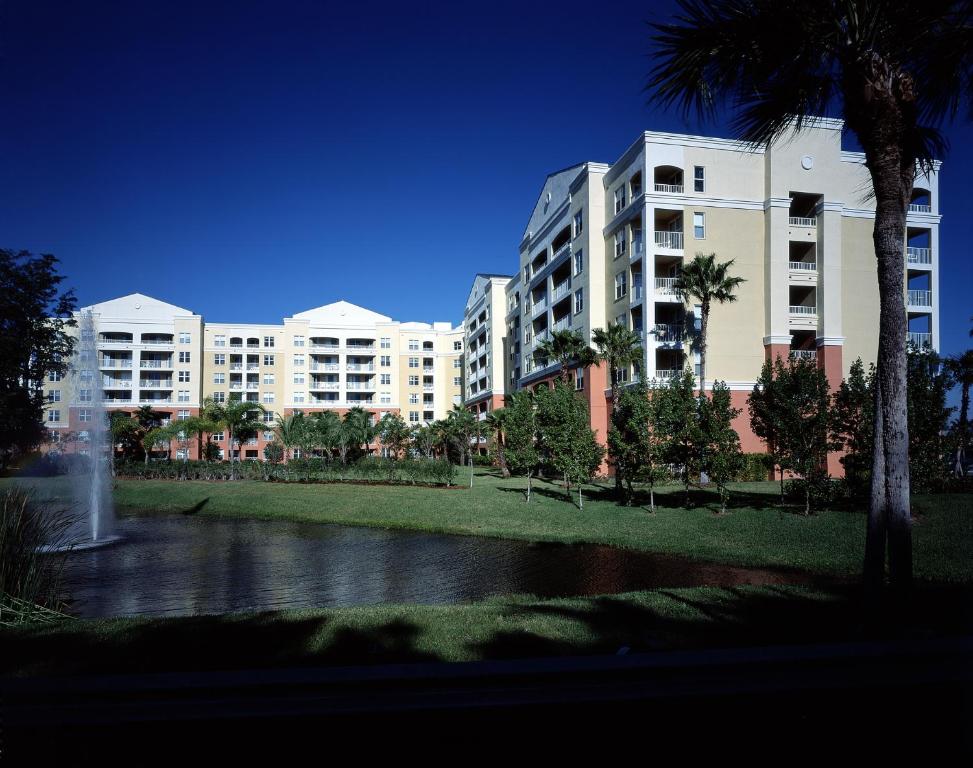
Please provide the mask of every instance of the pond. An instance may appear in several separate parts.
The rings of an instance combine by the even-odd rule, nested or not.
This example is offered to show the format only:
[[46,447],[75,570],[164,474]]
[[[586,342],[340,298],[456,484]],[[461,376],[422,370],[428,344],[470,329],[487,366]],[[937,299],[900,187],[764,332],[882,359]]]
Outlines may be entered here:
[[562,545],[329,525],[174,516],[119,519],[114,530],[126,540],[108,548],[72,553],[65,561],[64,575],[73,613],[83,617],[136,616],[172,616],[292,608],[350,606],[383,603],[449,604],[478,600],[489,596],[528,593],[545,597],[606,594],[656,588],[810,583],[812,576],[803,573],[726,566],[595,545]]

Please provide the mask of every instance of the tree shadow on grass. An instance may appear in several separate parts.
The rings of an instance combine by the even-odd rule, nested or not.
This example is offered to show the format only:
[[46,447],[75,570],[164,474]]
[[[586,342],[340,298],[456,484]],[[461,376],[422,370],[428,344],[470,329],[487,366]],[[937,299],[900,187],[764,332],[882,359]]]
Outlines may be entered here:
[[208,496],[191,507],[187,509],[182,511],[182,514],[188,516],[196,514],[202,510],[208,503],[210,499]]

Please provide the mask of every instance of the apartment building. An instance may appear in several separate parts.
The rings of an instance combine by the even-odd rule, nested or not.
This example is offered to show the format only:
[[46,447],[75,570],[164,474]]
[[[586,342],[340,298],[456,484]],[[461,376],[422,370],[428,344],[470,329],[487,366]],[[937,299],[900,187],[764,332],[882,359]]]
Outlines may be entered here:
[[[504,360],[505,354],[503,325],[507,312],[507,297],[505,288],[512,278],[508,275],[478,274],[475,279],[468,298],[464,313],[465,349],[465,405],[482,419],[490,411],[503,406],[506,389]],[[501,329],[498,334],[493,326],[496,317]]]
[[[92,388],[100,385],[105,408],[130,411],[148,404],[166,421],[198,415],[206,397],[221,402],[244,400],[262,404],[268,428],[239,448],[242,458],[262,459],[264,446],[273,439],[271,427],[276,415],[332,409],[341,414],[353,407],[363,407],[377,419],[389,412],[399,412],[411,424],[420,424],[443,418],[452,407],[463,402],[463,330],[448,323],[399,322],[376,312],[342,301],[295,314],[278,324],[206,323],[200,315],[138,293],[86,307],[92,312],[96,328],[97,365],[79,356],[65,380],[44,382],[48,406],[45,417],[53,442],[61,442],[68,431],[82,437],[66,450],[84,450],[84,432],[91,419]],[[196,458],[195,440],[173,447],[173,455]],[[225,434],[214,438],[224,457],[230,456]]]
[[[556,329],[577,329],[590,344],[593,330],[618,321],[641,337],[645,354],[642,362],[621,374],[624,379],[663,382],[687,367],[698,368],[698,356],[688,343],[701,312],[675,295],[674,284],[683,264],[699,253],[716,253],[718,261],[734,260],[733,274],[745,279],[734,303],[714,306],[710,314],[706,382],[725,381],[741,414],[736,423],[745,450],[763,450],[750,430],[745,403],[765,359],[784,354],[816,360],[836,387],[856,358],[874,362],[878,340],[878,293],[872,237],[874,202],[863,154],[841,149],[842,120],[821,119],[763,149],[750,149],[733,140],[646,131],[612,164],[585,162],[551,174],[546,179],[519,246],[518,280],[506,283],[508,316],[493,318],[493,340],[502,332],[507,349],[504,378],[510,392],[552,377],[556,363],[540,356],[537,346]],[[903,297],[908,313],[910,341],[936,349],[939,344],[938,269],[939,194],[937,162],[930,174],[918,176],[908,214],[907,284]],[[576,382],[591,406],[593,426],[604,438],[607,422],[605,371],[593,367]]]

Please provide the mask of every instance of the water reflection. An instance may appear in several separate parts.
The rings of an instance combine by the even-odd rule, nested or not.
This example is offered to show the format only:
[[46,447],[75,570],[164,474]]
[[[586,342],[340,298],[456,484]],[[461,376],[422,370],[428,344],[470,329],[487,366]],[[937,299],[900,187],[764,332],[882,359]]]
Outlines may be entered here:
[[721,566],[600,546],[567,546],[312,524],[219,520],[183,516],[120,520],[116,528],[126,543],[112,548],[75,553],[66,560],[65,575],[75,614],[87,617],[131,615],[184,615],[287,608],[361,605],[388,602],[443,604],[477,600],[493,595],[529,593],[541,596],[593,595],[662,587],[725,586],[806,582],[809,577],[799,574]]

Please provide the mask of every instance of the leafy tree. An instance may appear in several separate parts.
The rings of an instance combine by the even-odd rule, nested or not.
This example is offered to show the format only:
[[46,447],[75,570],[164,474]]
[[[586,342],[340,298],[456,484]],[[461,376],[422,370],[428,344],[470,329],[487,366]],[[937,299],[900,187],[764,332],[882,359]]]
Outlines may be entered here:
[[[619,396],[620,372],[642,361],[644,354],[639,335],[620,324],[611,321],[605,329],[595,329],[592,334],[592,339],[597,348],[597,359],[605,362],[608,369],[613,411]],[[618,467],[615,467],[615,494],[621,499],[623,479]]]
[[66,329],[77,326],[73,314],[77,304],[72,290],[62,291],[60,287],[65,278],[58,273],[58,260],[52,255],[33,255],[26,251],[14,252],[0,248],[0,469],[5,468],[13,456],[31,451],[43,441],[46,435],[43,420],[45,401],[41,387],[50,372],[64,377],[76,342]]
[[283,450],[285,459],[289,459],[293,456],[292,451],[300,442],[300,437],[299,432],[304,423],[304,417],[300,414],[294,414],[284,415],[278,414],[275,419],[273,431]]
[[557,381],[553,388],[540,389],[537,394],[537,428],[544,445],[548,448],[555,470],[564,477],[569,499],[571,482],[578,485],[579,508],[583,508],[582,483],[589,482],[600,465],[603,455],[603,450],[590,426],[590,419],[586,402],[565,381]]
[[282,444],[277,439],[264,446],[263,454],[266,461],[275,464],[282,462],[285,455],[285,450]]
[[421,425],[417,424],[412,428],[411,437],[416,454],[424,456],[428,459],[431,459],[436,443],[436,438],[433,429],[431,425]]
[[874,2],[870,0],[826,0],[812,5],[802,0],[725,0],[708,3],[680,0],[681,13],[673,22],[655,25],[655,65],[648,87],[656,102],[711,118],[727,100],[732,104],[741,138],[755,145],[766,145],[793,127],[799,129],[815,116],[840,110],[863,150],[875,197],[874,239],[880,300],[879,341],[872,486],[866,542],[865,577],[869,606],[875,607],[883,581],[887,548],[891,586],[901,596],[912,581],[912,546],[909,501],[906,338],[907,324],[903,296],[906,212],[918,170],[925,171],[945,144],[935,127],[973,101],[973,44],[968,0],[932,0],[923,4]]
[[111,476],[116,476],[115,461],[116,445],[123,444],[123,453],[133,453],[136,447],[141,445],[140,436],[141,428],[136,420],[132,418],[128,413],[120,411],[111,411],[108,417],[108,432],[110,439],[109,459]]
[[205,435],[214,433],[217,428],[215,424],[204,416],[199,415],[197,416],[192,416],[180,422],[183,431],[188,435],[195,435],[197,439],[197,455],[200,460],[206,459],[204,447],[205,439]]
[[441,457],[445,459],[449,459],[449,448],[453,438],[453,432],[451,423],[446,419],[434,421],[430,426],[431,433],[434,445],[439,447]]
[[470,444],[475,435],[477,439],[482,428],[476,417],[465,408],[456,404],[446,417],[451,437],[459,446],[461,464],[466,463],[467,456],[469,456],[470,475],[470,486],[473,486],[473,462]]
[[555,331],[538,345],[537,350],[546,361],[554,360],[558,362],[561,368],[561,377],[564,382],[569,382],[569,370],[573,363],[586,368],[595,362],[595,353],[585,342],[582,333],[576,330],[563,329]]
[[692,261],[684,265],[676,280],[675,291],[685,302],[699,301],[701,306],[701,317],[698,338],[698,348],[700,355],[700,400],[705,399],[705,378],[707,347],[707,337],[709,318],[713,303],[731,303],[737,301],[734,291],[746,280],[730,275],[730,269],[734,263],[733,259],[717,264],[715,252],[707,255],[698,252]]
[[231,400],[225,403],[217,403],[211,398],[205,398],[203,406],[203,413],[205,418],[214,424],[225,428],[227,435],[227,442],[229,449],[229,460],[231,464],[231,479],[235,479],[235,474],[232,468],[235,440],[240,446],[249,438],[255,436],[259,430],[259,422],[256,415],[266,411],[261,403],[241,400]]
[[791,467],[784,465],[788,458],[779,448],[778,432],[780,428],[778,422],[780,415],[776,400],[777,395],[772,362],[768,360],[763,364],[761,373],[748,399],[751,428],[756,436],[763,440],[767,447],[768,455],[774,466],[778,467],[780,479],[780,503],[784,504],[784,472]]
[[504,408],[499,408],[487,413],[486,423],[492,432],[494,437],[494,443],[497,460],[502,476],[506,478],[510,476],[510,472],[505,460],[504,447],[504,432],[506,425],[506,412]]
[[715,381],[713,386],[711,399],[701,401],[700,424],[704,444],[703,461],[705,471],[716,484],[721,504],[721,512],[725,513],[729,495],[727,484],[734,479],[742,467],[744,460],[740,446],[739,437],[732,425],[732,421],[741,411],[732,407],[729,389],[724,382]]
[[908,380],[907,400],[910,449],[910,485],[918,492],[942,489],[949,471],[951,448],[947,428],[953,408],[946,406],[947,395],[951,385],[948,369],[934,352],[919,350],[913,347],[907,354]]
[[344,438],[348,448],[354,448],[356,452],[363,456],[368,455],[369,451],[368,447],[374,438],[376,433],[371,416],[367,411],[357,406],[347,410],[342,419],[343,425]]
[[690,506],[690,487],[694,478],[698,478],[701,468],[703,434],[700,425],[700,409],[695,393],[695,382],[691,372],[683,371],[680,375],[673,377],[666,386],[658,388],[654,396],[656,406],[654,410],[655,431],[659,437],[659,452],[666,463],[677,467],[685,488],[685,506]]
[[654,483],[657,476],[656,470],[658,466],[656,444],[654,440],[653,393],[649,391],[644,382],[639,383],[622,391],[612,411],[607,443],[609,458],[616,470],[624,479],[623,492],[621,503],[630,505],[634,496],[633,482],[646,480],[650,487],[650,507],[654,512]]
[[144,454],[144,462],[147,466],[151,452],[165,448],[168,454],[175,431],[171,422],[169,425],[161,426],[153,426],[143,430],[141,437],[141,443]]
[[860,358],[851,365],[848,378],[842,382],[832,398],[832,439],[844,452],[840,459],[845,473],[846,483],[852,496],[858,498],[864,498],[869,488],[871,469],[871,455],[873,444],[874,390],[874,365],[867,373]]
[[378,435],[382,443],[390,452],[395,459],[401,457],[408,448],[410,437],[410,429],[399,413],[387,413],[378,423]]
[[964,473],[965,459],[969,445],[969,421],[970,389],[973,384],[973,350],[968,350],[963,353],[947,359],[946,364],[948,369],[957,385],[961,387],[961,397],[958,422],[956,426],[956,459],[954,472],[958,477]]
[[343,465],[347,463],[348,433],[345,424],[339,416],[333,411],[324,411],[313,414],[310,423],[314,433],[315,447],[320,446],[324,451],[327,458],[331,459],[337,451]]
[[537,426],[535,396],[529,390],[521,390],[507,397],[506,413],[505,454],[508,465],[513,474],[525,474],[527,481],[526,502],[530,502],[532,487],[532,476],[538,465],[540,457],[537,447]]

